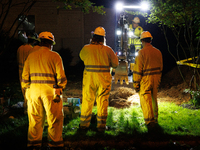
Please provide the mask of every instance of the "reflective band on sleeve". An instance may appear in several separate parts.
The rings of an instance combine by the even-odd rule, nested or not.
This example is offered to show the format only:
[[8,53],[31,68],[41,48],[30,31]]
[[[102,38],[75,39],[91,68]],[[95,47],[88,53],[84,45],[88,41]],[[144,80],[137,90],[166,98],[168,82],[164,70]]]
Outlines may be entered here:
[[58,82],[63,82],[67,80],[66,76],[65,78],[57,79]]
[[96,65],[86,65],[85,67],[86,71],[91,72],[110,72],[110,66]]
[[22,79],[22,82],[27,83],[30,81],[28,80],[26,80]]

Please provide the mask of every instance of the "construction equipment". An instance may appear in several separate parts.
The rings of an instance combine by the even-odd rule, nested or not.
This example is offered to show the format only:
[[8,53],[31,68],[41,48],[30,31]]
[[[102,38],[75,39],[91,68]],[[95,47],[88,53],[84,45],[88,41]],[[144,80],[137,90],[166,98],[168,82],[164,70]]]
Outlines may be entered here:
[[[129,46],[128,41],[129,23],[127,19],[127,17],[126,13],[122,13],[124,14],[121,14],[118,22],[117,33],[118,33],[117,38],[117,45],[115,51],[117,53],[119,61],[119,66],[114,70],[115,72],[114,78],[115,82],[115,84],[117,84],[117,80],[121,80],[120,81],[121,86],[122,85],[124,80],[127,85],[128,85],[130,81],[128,81],[128,78],[132,78],[127,76],[132,76],[132,69],[134,64],[135,56],[135,49],[134,45],[130,45]],[[119,34],[120,33],[122,34]]]
[[[141,35],[134,35],[134,31],[133,26],[130,30],[129,21],[130,17],[128,16],[130,15],[125,12],[125,9],[133,9],[137,8],[138,10],[136,11],[139,11],[145,7],[144,5],[138,6],[130,6],[132,5],[125,6],[121,4],[116,4],[117,8],[119,8],[124,11],[122,11],[115,16],[119,17],[115,20],[117,20],[116,31],[116,42],[115,51],[118,56],[119,62],[119,66],[115,69],[111,70],[113,71],[115,84],[119,83],[118,82],[118,80],[122,86],[124,82],[127,85],[132,82],[132,78],[133,68],[135,60],[136,54],[137,56],[137,51],[141,49],[141,42],[139,45],[140,49],[139,47],[133,44],[130,44],[129,40],[132,39],[132,40],[135,39],[139,40],[139,36]],[[138,16],[134,17],[132,21],[135,23],[139,24],[140,22],[140,20]],[[143,27],[142,30],[143,32]]]

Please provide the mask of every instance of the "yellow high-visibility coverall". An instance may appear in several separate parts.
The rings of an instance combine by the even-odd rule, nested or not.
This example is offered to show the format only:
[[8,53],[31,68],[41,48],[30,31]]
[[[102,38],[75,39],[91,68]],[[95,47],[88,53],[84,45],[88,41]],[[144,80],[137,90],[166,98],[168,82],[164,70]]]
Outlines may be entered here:
[[133,28],[131,23],[129,26],[129,30],[134,32],[134,35],[138,37],[137,38],[133,38],[129,37],[128,42],[129,45],[133,44],[135,47],[135,51],[138,50],[140,50],[142,45],[140,40],[140,36],[143,31],[143,28],[140,26],[139,26],[134,29]]
[[[19,68],[19,78],[21,84],[22,79],[22,75],[24,64],[30,52],[33,48],[34,47],[30,44],[26,44],[22,45],[18,48],[17,53],[17,60]],[[25,96],[25,90],[21,87],[22,92],[24,99],[24,108],[28,107],[27,106],[27,100]]]
[[163,67],[163,61],[161,52],[150,44],[151,43],[147,43],[138,53],[138,55],[135,60],[135,63],[133,73],[133,85],[137,92],[138,90],[139,92],[141,106],[143,113],[144,119],[146,124],[148,124],[151,122],[157,122],[158,114],[157,96],[158,88],[159,84],[160,84]]
[[80,52],[79,56],[84,63],[85,67],[83,74],[82,101],[81,113],[80,122],[80,127],[84,128],[88,128],[90,125],[90,123],[92,115],[92,109],[96,98],[97,108],[97,128],[101,130],[101,129],[105,129],[107,117],[107,111],[109,94],[111,89],[111,85],[112,77],[110,73],[110,67],[116,68],[118,65],[118,58],[117,56],[111,48],[102,44],[97,44],[93,43],[95,44],[89,44],[84,46]]
[[53,85],[57,84],[60,88],[64,89],[67,83],[67,78],[66,78],[63,65],[62,60],[59,54],[50,50],[49,48],[42,46],[39,50],[34,52],[29,55],[25,63],[22,76],[22,88],[26,88],[26,96],[28,100],[28,116],[29,120],[28,137],[28,142],[27,146],[41,146],[42,142],[43,128],[44,122],[47,115],[48,129],[48,137],[50,141],[49,146],[54,147],[58,147],[63,146],[62,130],[63,128],[63,104],[62,99],[60,102],[54,103],[53,98],[55,94],[54,90]]

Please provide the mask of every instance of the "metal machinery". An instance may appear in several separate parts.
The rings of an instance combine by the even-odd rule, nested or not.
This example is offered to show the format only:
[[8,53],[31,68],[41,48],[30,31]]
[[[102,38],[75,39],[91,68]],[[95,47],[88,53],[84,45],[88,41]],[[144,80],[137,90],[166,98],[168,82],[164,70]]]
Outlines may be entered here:
[[[118,56],[119,62],[119,66],[115,69],[113,70],[114,74],[114,80],[116,85],[118,82],[119,81],[121,85],[125,82],[127,86],[128,84],[132,82],[132,73],[136,55],[137,55],[137,51],[135,50],[135,46],[133,45],[128,44],[129,36],[134,34],[132,31],[131,33],[129,27],[128,14],[123,10],[126,9],[142,9],[146,8],[147,5],[142,4],[141,6],[135,6],[127,5],[129,6],[124,6],[121,4],[117,4],[115,8],[119,8],[120,5],[122,11],[116,15],[117,24],[116,25],[116,40],[115,51]],[[133,36],[130,38],[137,38],[139,37]]]

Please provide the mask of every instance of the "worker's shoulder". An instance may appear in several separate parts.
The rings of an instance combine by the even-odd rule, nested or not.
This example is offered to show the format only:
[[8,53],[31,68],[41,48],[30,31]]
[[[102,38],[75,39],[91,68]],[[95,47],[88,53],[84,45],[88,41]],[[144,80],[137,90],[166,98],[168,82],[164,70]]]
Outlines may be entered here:
[[151,54],[160,54],[158,53],[162,54],[160,50],[152,45],[149,45],[145,47],[140,50],[142,54],[143,52],[145,55],[146,51],[150,51],[149,50],[153,53]]
[[91,44],[87,44],[82,47],[88,47],[93,45]]
[[103,46],[108,49],[113,50],[110,46],[106,45]]
[[43,46],[38,49],[40,50],[33,52],[36,53],[42,53],[44,55],[59,56],[61,55],[58,53],[58,52],[50,50],[49,48]]
[[157,48],[153,46],[152,47],[153,49],[158,52],[161,53],[161,51]]

